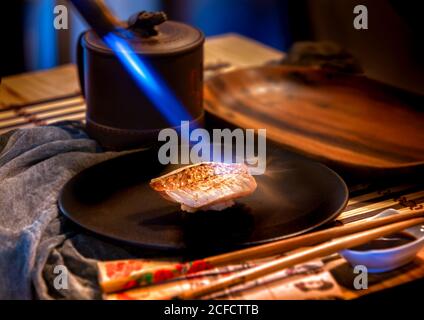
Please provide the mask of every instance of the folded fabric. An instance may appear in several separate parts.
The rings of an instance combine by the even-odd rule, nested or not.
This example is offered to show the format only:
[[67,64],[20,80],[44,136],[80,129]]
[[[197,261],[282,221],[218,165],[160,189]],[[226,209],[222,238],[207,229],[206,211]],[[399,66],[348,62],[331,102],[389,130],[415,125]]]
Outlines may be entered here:
[[[86,135],[80,122],[63,122],[55,125],[12,131],[0,136],[0,299],[29,299],[33,298],[46,299],[58,298],[91,299],[101,297],[97,282],[97,267],[95,261],[86,257],[97,259],[112,259],[134,257],[130,254],[117,246],[100,241],[82,233],[74,233],[74,228],[58,214],[57,199],[62,186],[78,172],[92,165],[119,155],[118,153],[102,152],[97,143]],[[68,286],[66,290],[55,290],[54,281],[58,274],[57,266],[66,266]]]

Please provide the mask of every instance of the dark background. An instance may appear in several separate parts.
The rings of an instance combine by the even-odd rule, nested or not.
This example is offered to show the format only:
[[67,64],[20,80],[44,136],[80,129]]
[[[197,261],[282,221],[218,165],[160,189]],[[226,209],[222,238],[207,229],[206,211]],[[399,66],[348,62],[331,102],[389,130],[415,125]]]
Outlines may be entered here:
[[[424,58],[423,31],[424,9],[420,1],[406,0],[217,0],[107,0],[106,2],[120,19],[125,19],[138,10],[165,10],[171,19],[183,21],[199,27],[208,36],[231,32],[236,32],[258,40],[268,45],[284,51],[288,50],[293,42],[301,40],[330,40],[338,43],[350,51],[360,62],[369,76],[412,91],[424,93]],[[78,36],[87,26],[66,0],[15,0],[0,2],[0,16],[2,63],[2,75],[8,75],[33,70],[44,69],[75,61],[75,44]],[[56,31],[53,27],[53,7],[57,4],[66,4],[69,10],[69,30]],[[353,8],[358,4],[367,5],[369,13],[369,30],[354,30],[353,25]]]

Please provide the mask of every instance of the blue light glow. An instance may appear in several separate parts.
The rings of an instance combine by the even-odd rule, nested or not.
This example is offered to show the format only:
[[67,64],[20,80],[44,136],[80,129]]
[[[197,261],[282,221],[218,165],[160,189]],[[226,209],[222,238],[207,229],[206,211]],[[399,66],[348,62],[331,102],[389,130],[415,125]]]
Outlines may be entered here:
[[137,85],[155,106],[169,123],[172,127],[177,127],[181,125],[181,121],[186,120],[192,120],[191,116],[182,104],[174,95],[156,72],[144,61],[138,56],[125,39],[113,33],[110,33],[103,37],[104,42],[112,49],[125,68],[135,81]]
[[30,52],[32,54],[26,54],[26,64],[28,69],[34,70],[50,68],[56,66],[58,62],[57,41],[57,35],[53,23],[54,17],[53,9],[55,5],[55,0],[41,0],[39,1],[25,1],[24,11],[25,29],[24,43],[26,52]]

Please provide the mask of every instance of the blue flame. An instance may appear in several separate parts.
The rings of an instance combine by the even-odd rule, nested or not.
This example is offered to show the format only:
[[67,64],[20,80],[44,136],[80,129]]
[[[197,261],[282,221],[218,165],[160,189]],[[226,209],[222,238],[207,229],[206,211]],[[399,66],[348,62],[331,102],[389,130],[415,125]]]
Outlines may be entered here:
[[139,57],[131,47],[127,40],[113,33],[110,33],[103,37],[104,42],[111,48],[126,69],[135,81],[137,85],[155,106],[169,123],[172,126],[177,127],[181,125],[181,121],[186,120],[192,120],[192,117],[181,103],[174,95],[156,72],[144,61]]

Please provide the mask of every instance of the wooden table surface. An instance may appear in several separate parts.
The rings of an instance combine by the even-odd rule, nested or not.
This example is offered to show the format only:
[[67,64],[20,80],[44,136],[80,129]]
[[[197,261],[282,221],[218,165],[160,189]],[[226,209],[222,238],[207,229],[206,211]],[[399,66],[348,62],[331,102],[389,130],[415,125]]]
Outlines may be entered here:
[[[23,74],[4,78],[0,87],[0,133],[19,128],[24,128],[48,124],[62,120],[75,120],[84,121],[85,113],[85,103],[80,93],[75,65],[69,64],[49,70]],[[351,198],[345,210],[338,219],[342,224],[369,218],[387,208],[394,208],[403,211],[407,209],[421,209],[424,205],[424,185],[420,183],[411,183],[380,186],[368,183],[351,188]],[[262,65],[282,58],[285,54],[248,39],[232,34],[207,39],[205,46],[205,78],[209,77],[215,74],[245,67]],[[342,287],[346,298],[350,299],[414,280],[424,278],[424,249],[413,264],[394,272],[387,276],[373,282],[367,290],[355,291],[350,288]],[[329,270],[339,270],[341,266],[346,266],[346,261],[339,257],[330,261],[326,265]]]

